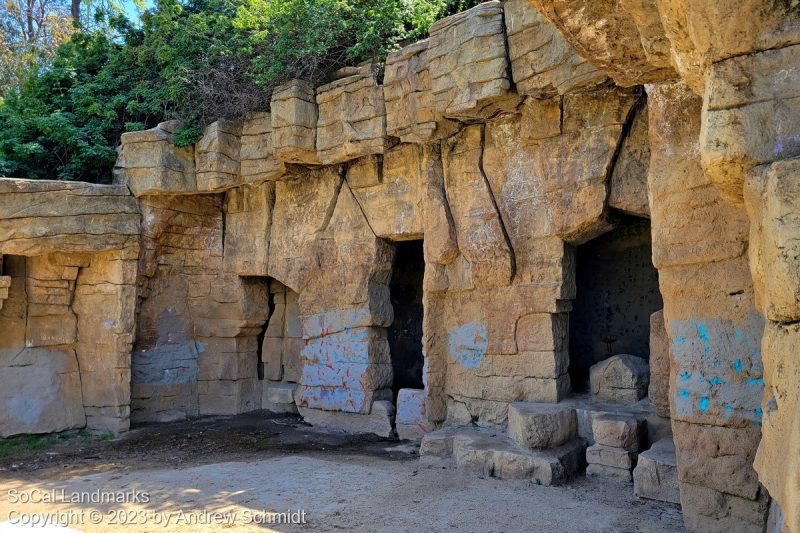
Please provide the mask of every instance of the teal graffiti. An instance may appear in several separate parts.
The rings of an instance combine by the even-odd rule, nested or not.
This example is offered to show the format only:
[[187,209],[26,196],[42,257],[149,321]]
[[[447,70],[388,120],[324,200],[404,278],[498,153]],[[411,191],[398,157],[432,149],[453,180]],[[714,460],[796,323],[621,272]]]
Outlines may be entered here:
[[449,334],[448,340],[449,356],[463,367],[473,369],[478,368],[482,360],[485,355],[488,344],[488,332],[485,325],[475,322],[471,322],[458,327],[452,330]]

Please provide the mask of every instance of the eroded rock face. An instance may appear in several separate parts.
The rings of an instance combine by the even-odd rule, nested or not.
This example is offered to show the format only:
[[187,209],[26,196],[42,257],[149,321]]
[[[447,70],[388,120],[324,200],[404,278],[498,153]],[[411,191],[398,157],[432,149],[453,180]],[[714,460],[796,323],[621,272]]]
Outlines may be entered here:
[[504,3],[504,12],[508,51],[514,81],[518,94],[542,97],[573,92],[601,84],[607,79],[606,75],[576,53],[570,44],[562,37],[561,33],[526,0],[509,0]]
[[610,182],[608,201],[610,207],[634,215],[649,218],[650,212],[647,193],[647,176],[650,159],[650,144],[648,133],[647,108],[641,105],[636,109],[630,125],[630,129],[622,142]]
[[273,210],[275,202],[275,183],[267,183],[233,189],[225,194],[225,215],[223,261],[225,270],[241,275],[258,276],[266,276],[268,272],[269,249]]
[[623,354],[611,357],[592,366],[590,372],[591,391],[600,401],[612,403],[632,404],[643,398],[646,394],[649,381],[649,366],[642,358],[628,354]]
[[431,27],[427,53],[432,92],[437,115],[458,120],[470,120],[487,118],[501,111],[513,110],[519,98],[512,93],[504,31],[503,4],[495,0],[480,4],[469,10],[438,21]]
[[310,172],[306,175],[279,182],[276,186],[276,198],[270,237],[269,274],[293,290],[298,291],[304,286],[314,263],[314,254],[312,245],[317,237],[326,227],[337,200],[342,178],[334,167]]
[[304,80],[294,79],[274,89],[271,101],[271,123],[273,134],[273,144],[276,157],[280,160],[288,163],[315,164],[320,163],[316,150],[316,132],[318,113],[314,87]]
[[197,188],[197,192],[214,192],[224,190],[241,184],[240,156],[242,129],[241,123],[224,120],[219,120],[209,125],[205,130],[202,137],[195,145],[195,168]]
[[727,59],[709,67],[704,105],[705,119],[701,133],[702,162],[705,172],[726,199],[738,205],[742,205],[744,183],[747,172],[757,165],[797,157],[800,153],[800,140],[795,126],[800,116],[800,71],[797,67],[800,57],[800,45]]
[[138,247],[140,224],[139,206],[126,187],[115,185],[100,185],[54,181],[22,180],[3,178],[0,182],[0,254],[23,255],[38,255],[50,252],[97,252],[116,249],[127,249],[135,251]]
[[120,152],[114,168],[114,181],[128,186],[136,197],[145,195],[190,193],[196,191],[197,185],[195,170],[195,162],[194,147],[175,147],[172,133],[177,124],[172,122],[165,122],[150,130],[124,133],[121,137]]
[[[536,9],[556,26],[577,51],[604,72],[609,74],[618,85],[627,86],[664,80],[674,76],[671,66],[665,62],[663,29],[659,28],[660,21],[657,12],[656,2],[638,1],[616,2],[612,1],[562,0],[547,2],[540,0],[530,0]],[[636,20],[631,14],[636,12]]]
[[425,142],[432,139],[445,137],[453,133],[457,128],[457,122],[437,116],[436,104],[431,86],[431,78],[428,57],[429,39],[408,46],[387,56],[383,84],[387,125],[387,134],[398,138],[403,142]]
[[382,154],[386,147],[386,115],[383,92],[369,66],[358,70],[356,74],[342,78],[318,88],[316,99],[318,110],[316,148],[318,157],[323,164],[335,164],[359,157],[374,154]]
[[[748,223],[745,212],[724,201],[701,169],[699,145],[702,103],[684,84],[649,87],[651,159],[648,183],[653,225],[653,260],[659,271],[659,282],[664,301],[664,318],[670,341],[671,363],[670,412],[677,453],[682,506],[685,520],[690,527],[718,529],[730,524],[728,504],[736,500],[739,518],[747,523],[763,522],[755,473],[752,468],[762,414],[763,372],[758,345],[765,324],[754,308],[754,290],[746,259]],[[689,494],[699,490],[710,497],[697,500]],[[676,213],[691,213],[689,220]]]
[[268,180],[277,180],[285,174],[285,166],[278,159],[275,143],[276,134],[273,129],[272,121],[272,115],[268,113],[258,113],[243,122],[241,130],[240,153],[241,179],[244,184],[258,184]]

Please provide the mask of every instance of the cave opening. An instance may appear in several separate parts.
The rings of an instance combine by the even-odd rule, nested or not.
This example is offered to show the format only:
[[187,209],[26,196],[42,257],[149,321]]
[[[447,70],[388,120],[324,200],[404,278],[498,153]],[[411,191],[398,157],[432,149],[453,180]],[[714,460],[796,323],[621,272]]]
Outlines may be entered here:
[[576,295],[570,315],[569,334],[569,371],[573,392],[588,392],[590,366],[617,354],[631,354],[649,360],[650,315],[663,307],[658,284],[658,273],[652,263],[652,253],[650,220],[623,214],[614,229],[576,248]]
[[423,367],[424,363],[422,341],[423,313],[423,294],[424,258],[422,240],[400,241],[396,245],[396,251],[390,284],[390,298],[394,313],[394,319],[387,332],[393,369],[393,395],[396,400],[400,388],[423,389]]

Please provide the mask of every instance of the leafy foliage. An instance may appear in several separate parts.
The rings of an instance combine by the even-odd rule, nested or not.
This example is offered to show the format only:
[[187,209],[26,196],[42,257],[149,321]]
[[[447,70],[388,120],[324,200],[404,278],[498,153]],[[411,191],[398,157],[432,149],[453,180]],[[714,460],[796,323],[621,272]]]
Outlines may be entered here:
[[176,144],[189,145],[196,141],[205,125],[221,117],[239,119],[252,112],[266,110],[274,86],[296,76],[317,84],[329,79],[337,68],[366,61],[381,62],[389,51],[426,35],[434,20],[479,3],[475,0],[159,0],[157,7],[142,14],[140,28],[112,12],[103,25],[74,34],[70,41],[60,46],[50,64],[27,75],[16,90],[9,91],[0,107],[0,174],[31,178],[50,178],[104,182],[110,179],[118,138],[121,132],[151,127],[162,120],[178,118],[183,126],[176,132]]

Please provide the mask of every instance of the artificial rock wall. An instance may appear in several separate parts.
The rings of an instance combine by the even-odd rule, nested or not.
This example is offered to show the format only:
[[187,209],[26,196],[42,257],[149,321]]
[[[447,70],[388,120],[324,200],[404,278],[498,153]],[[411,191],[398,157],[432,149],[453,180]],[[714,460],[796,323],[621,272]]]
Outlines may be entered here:
[[[797,114],[799,19],[798,7],[790,2],[678,2],[669,0],[588,3],[580,0],[530,1],[584,57],[623,86],[649,82],[651,162],[648,182],[653,221],[654,261],[659,270],[671,347],[673,429],[676,437],[684,515],[692,529],[758,529],[767,511],[761,481],[776,501],[771,511],[773,526],[796,532],[800,527],[797,439],[798,417],[796,386],[797,318],[797,257],[793,236],[797,231],[796,157],[800,154]],[[738,466],[752,464],[755,455],[755,470]],[[702,290],[697,281],[708,280]]]
[[140,215],[137,203],[126,187],[0,179],[0,251],[7,294],[0,313],[0,417],[0,435],[7,436],[22,433],[38,433],[85,427],[99,432],[127,430],[130,416],[130,355],[135,327],[136,261],[139,251]]
[[[796,356],[798,340],[797,187],[798,20],[789,3],[676,1],[492,1],[434,24],[428,38],[389,55],[381,81],[372,65],[346,69],[321,88],[296,79],[274,91],[270,108],[241,123],[216,122],[194,147],[174,147],[174,123],[123,135],[112,187],[0,180],[0,253],[12,256],[0,282],[4,319],[43,325],[16,338],[0,365],[0,381],[21,371],[15,354],[37,361],[29,370],[54,381],[70,412],[67,425],[126,429],[129,406],[134,420],[171,420],[201,414],[240,412],[274,404],[265,392],[272,382],[290,386],[296,405],[308,419],[348,428],[391,411],[393,378],[387,330],[393,319],[389,288],[396,241],[424,240],[423,390],[398,395],[398,424],[428,430],[443,424],[505,425],[509,401],[558,402],[569,393],[567,330],[575,286],[575,247],[615,228],[618,212],[652,219],[652,249],[665,311],[654,319],[650,346],[669,345],[654,374],[670,378],[650,391],[659,414],[671,413],[685,523],[692,531],[761,530],[770,511],[774,523],[791,531],[799,529],[800,422]],[[8,405],[23,405],[21,417],[2,421],[3,434],[57,430],[47,406],[14,387],[1,389]],[[55,301],[22,300],[22,287],[45,287]],[[71,326],[43,343],[51,315]]]

